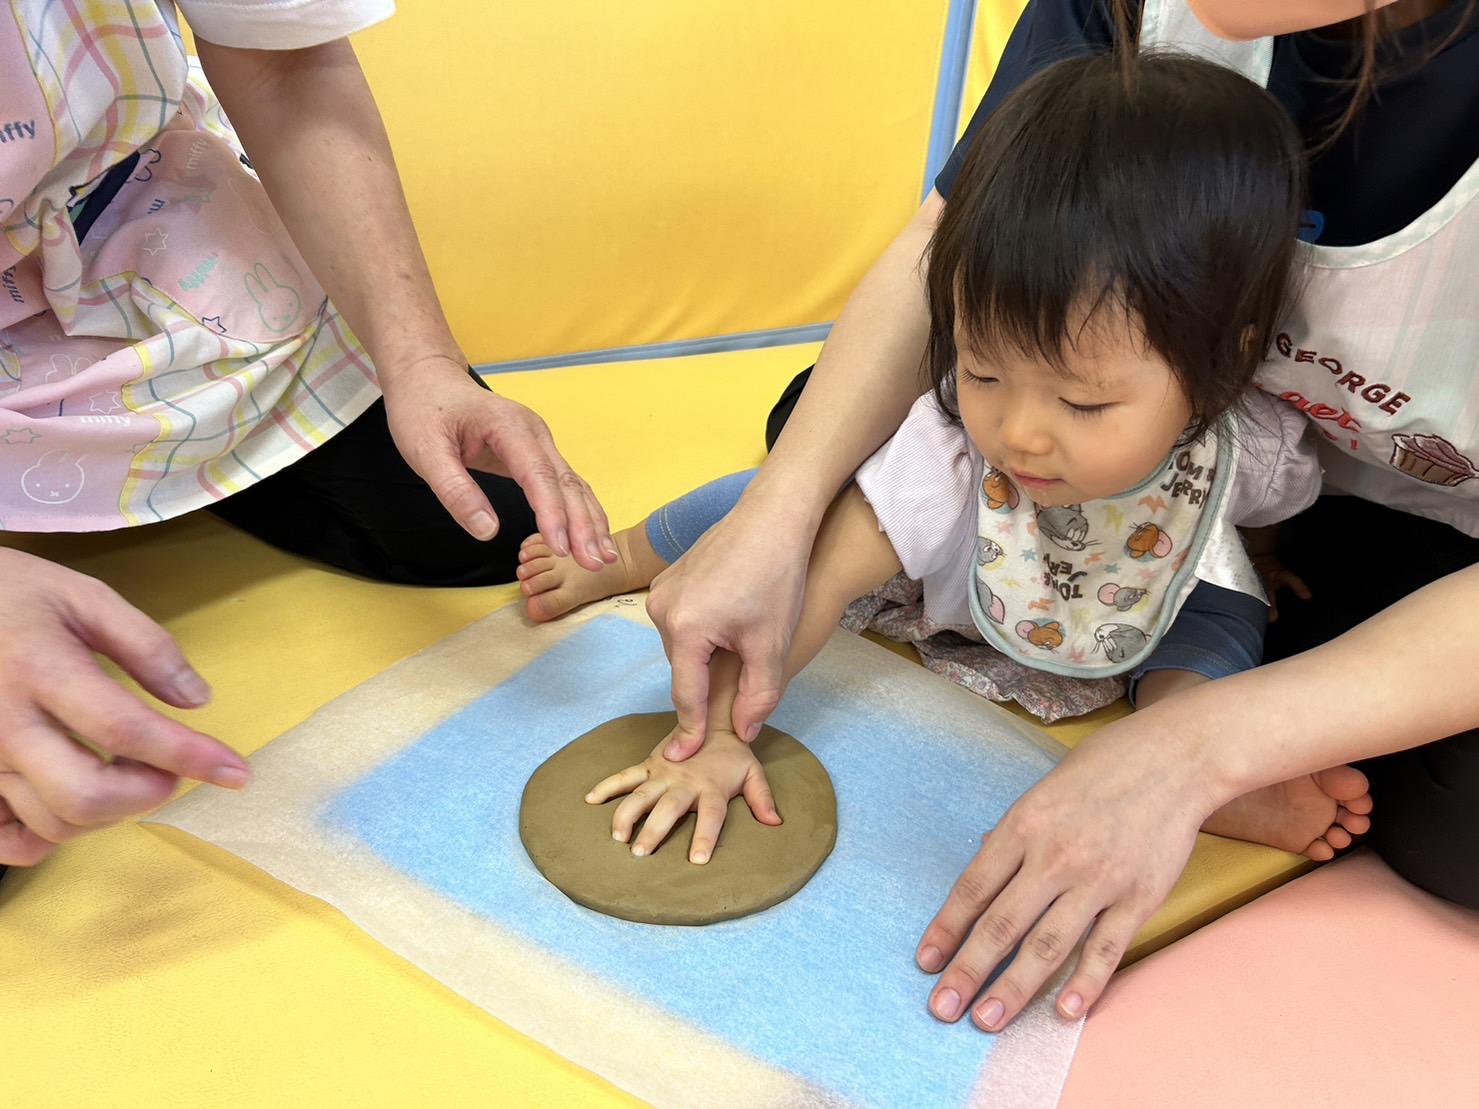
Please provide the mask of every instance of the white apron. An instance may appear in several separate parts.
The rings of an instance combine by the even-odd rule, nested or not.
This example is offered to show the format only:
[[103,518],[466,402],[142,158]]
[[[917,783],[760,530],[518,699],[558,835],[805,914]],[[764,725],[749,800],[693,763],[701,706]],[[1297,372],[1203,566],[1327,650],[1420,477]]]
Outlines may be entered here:
[[[1479,538],[1479,205],[1479,165],[1474,164],[1436,205],[1403,229],[1364,245],[1339,247],[1300,243],[1304,289],[1291,317],[1256,379],[1261,389],[1304,413],[1319,433],[1326,487],[1448,524]],[[1146,0],[1141,47],[1172,47],[1212,58],[1266,85],[1272,58],[1272,39],[1236,44],[1215,38],[1180,0]],[[1379,572],[1381,549],[1401,536],[1371,536],[1373,573]]]

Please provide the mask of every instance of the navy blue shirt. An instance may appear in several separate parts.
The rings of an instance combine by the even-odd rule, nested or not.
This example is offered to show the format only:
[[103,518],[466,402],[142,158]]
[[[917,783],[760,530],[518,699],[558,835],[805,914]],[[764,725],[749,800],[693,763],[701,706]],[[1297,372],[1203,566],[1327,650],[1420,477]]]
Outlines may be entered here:
[[[1479,18],[1462,28],[1442,51],[1422,65],[1416,64],[1459,27],[1466,6],[1461,0],[1392,37],[1379,70],[1383,78],[1359,117],[1329,148],[1315,155],[1310,166],[1310,205],[1324,217],[1319,243],[1339,246],[1366,243],[1402,229],[1437,203],[1479,158]],[[1040,68],[1068,56],[1107,49],[1114,43],[1113,23],[1106,0],[1031,0],[1013,31],[992,82],[965,134],[936,180],[937,191],[947,195],[978,127],[1011,91]],[[1348,101],[1359,57],[1359,42],[1316,30],[1276,38],[1268,87],[1294,118],[1312,149],[1322,142]]]

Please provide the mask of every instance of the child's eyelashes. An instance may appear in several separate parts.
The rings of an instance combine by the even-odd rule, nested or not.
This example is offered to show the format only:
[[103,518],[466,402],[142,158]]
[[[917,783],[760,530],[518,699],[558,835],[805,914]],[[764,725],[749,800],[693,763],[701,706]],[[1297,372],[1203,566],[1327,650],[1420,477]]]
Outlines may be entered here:
[[1062,403],[1077,416],[1091,416],[1099,414],[1112,406],[1108,403],[1086,404],[1080,404],[1068,401],[1064,399]]
[[[1113,402],[1079,403],[1060,397],[1059,401],[1076,416],[1087,417],[1098,415],[1113,406]],[[958,365],[959,376],[964,377],[970,384],[983,387],[997,384],[1001,381],[998,376],[977,373],[963,365]]]

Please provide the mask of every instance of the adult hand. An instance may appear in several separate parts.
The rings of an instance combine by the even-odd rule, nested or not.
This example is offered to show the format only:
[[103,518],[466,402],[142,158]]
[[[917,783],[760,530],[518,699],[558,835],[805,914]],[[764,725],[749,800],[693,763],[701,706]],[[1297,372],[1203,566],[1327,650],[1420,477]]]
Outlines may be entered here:
[[18,551],[0,549],[0,731],[0,864],[31,865],[45,857],[59,843],[157,807],[170,797],[181,776],[235,789],[244,786],[251,776],[247,762],[224,745],[150,708],[103,672],[93,652],[109,656],[159,700],[183,709],[206,704],[211,691],[165,631],[99,581]]
[[735,735],[752,742],[784,693],[784,663],[800,614],[811,544],[815,532],[744,498],[734,510],[652,583],[646,607],[661,635],[672,669],[672,697],[679,724],[664,754],[675,762],[693,755],[704,744],[709,690],[709,663],[714,652],[722,648],[738,655],[742,666],[731,718]]
[[450,358],[434,355],[413,366],[400,366],[394,376],[382,375],[388,421],[395,443],[408,464],[425,480],[450,514],[475,538],[488,540],[497,533],[499,522],[486,495],[468,473],[469,468],[511,477],[523,490],[536,515],[539,530],[560,555],[572,555],[586,570],[597,571],[618,558],[607,519],[591,488],[562,457],[545,422],[529,408],[482,388],[468,377],[464,366]]
[[1058,995],[1057,1008],[1066,1018],[1076,1018],[1094,1005],[1140,927],[1164,901],[1190,855],[1198,828],[1216,805],[1204,776],[1199,782],[1191,759],[1182,759],[1141,713],[1110,725],[1087,740],[1014,805],[990,833],[922,937],[916,957],[922,970],[941,973],[928,1004],[939,1020],[958,1020],[999,965],[1022,946],[972,1010],[972,1021],[989,1032],[1006,1027],[1088,934],[1074,972]]

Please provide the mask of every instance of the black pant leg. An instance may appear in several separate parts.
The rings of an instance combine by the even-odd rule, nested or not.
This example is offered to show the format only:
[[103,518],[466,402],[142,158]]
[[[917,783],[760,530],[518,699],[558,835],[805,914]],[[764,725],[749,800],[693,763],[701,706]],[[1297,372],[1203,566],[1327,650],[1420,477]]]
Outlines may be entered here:
[[1479,561],[1479,542],[1446,525],[1349,496],[1324,496],[1307,511],[1280,526],[1279,555],[1284,564],[1304,579],[1314,595],[1308,603],[1286,593],[1279,598],[1280,618],[1270,625],[1265,644],[1265,661],[1271,661],[1304,651],[1334,638],[1428,584]]
[[[1314,597],[1307,603],[1291,597],[1280,598],[1280,619],[1269,626],[1264,657],[1270,661],[1301,652],[1340,635],[1423,586],[1479,562],[1479,541],[1441,524],[1350,497],[1326,497],[1280,530],[1280,556],[1307,583]],[[1357,764],[1370,780],[1375,805],[1369,844],[1404,878],[1436,895],[1470,907],[1479,907],[1479,736],[1478,730]],[[1372,678],[1380,682],[1380,660],[1373,660]]]
[[481,586],[513,581],[519,545],[536,527],[533,511],[516,483],[507,478],[479,473],[472,475],[488,497],[501,523],[496,537],[484,543],[469,536],[445,510],[425,482],[405,463],[391,437],[382,399],[332,439],[283,470],[213,507],[218,516],[276,547],[375,580],[425,586]]
[[772,449],[789,419],[815,366],[805,369],[788,384],[772,409],[767,419],[765,439],[767,451]]
[[1479,910],[1479,730],[1472,730],[1447,739],[1358,764],[1371,780],[1375,805],[1368,842],[1394,870],[1415,885],[1444,899]]

